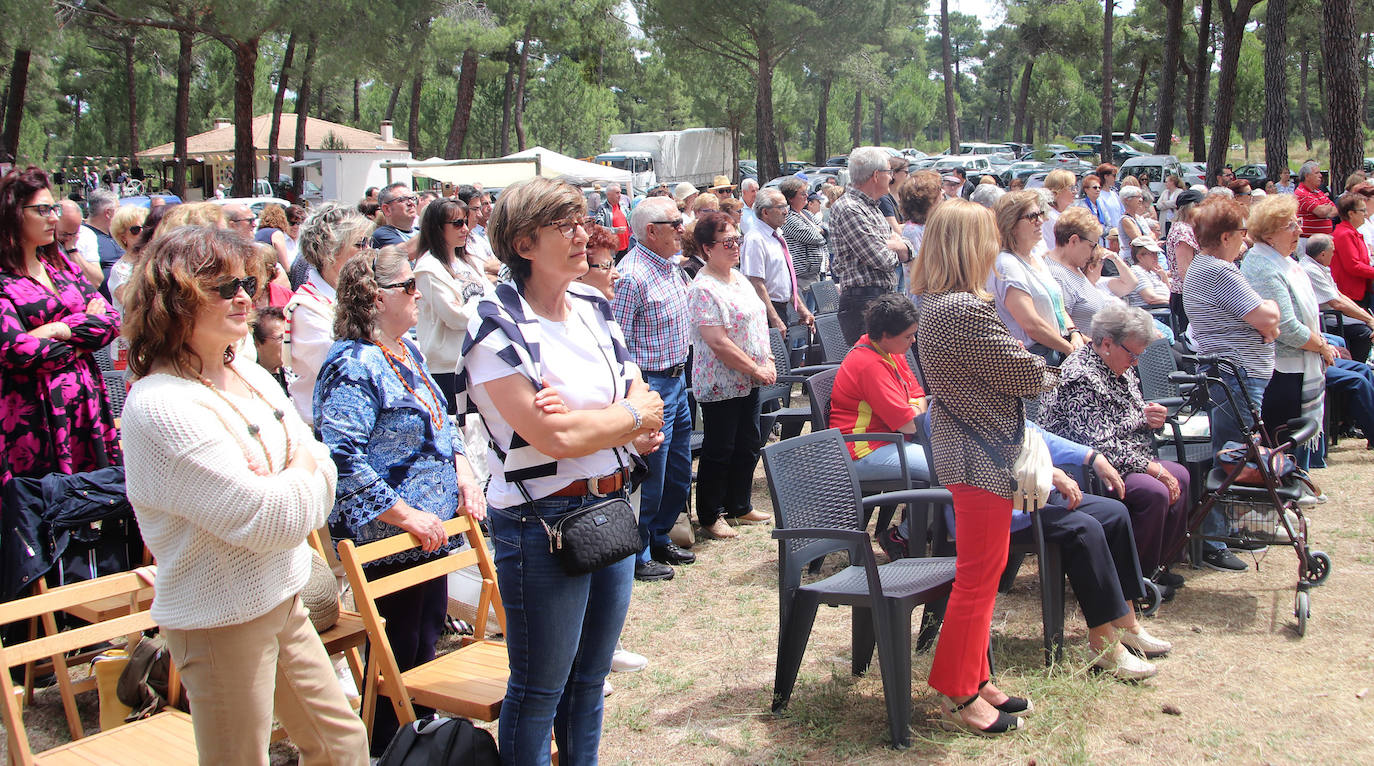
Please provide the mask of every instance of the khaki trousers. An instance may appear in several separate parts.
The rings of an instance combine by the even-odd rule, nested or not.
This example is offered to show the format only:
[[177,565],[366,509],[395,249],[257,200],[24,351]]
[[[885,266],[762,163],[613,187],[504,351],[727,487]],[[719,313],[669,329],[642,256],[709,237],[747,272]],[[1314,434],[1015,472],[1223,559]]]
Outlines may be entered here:
[[200,764],[266,766],[274,713],[299,750],[301,766],[368,763],[368,747],[364,725],[347,703],[336,674],[299,598],[294,596],[262,616],[243,624],[208,629],[186,630],[164,629],[173,661],[178,665],[188,695]]

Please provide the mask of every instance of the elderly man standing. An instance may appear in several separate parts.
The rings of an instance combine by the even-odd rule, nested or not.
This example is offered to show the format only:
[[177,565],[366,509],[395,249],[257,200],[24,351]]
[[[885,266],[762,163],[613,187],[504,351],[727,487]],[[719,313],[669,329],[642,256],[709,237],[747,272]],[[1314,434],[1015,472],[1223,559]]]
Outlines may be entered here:
[[753,210],[759,188],[758,180],[747,178],[740,183],[740,198],[744,205],[742,213],[740,229],[741,235],[747,234],[757,222],[757,218]]
[[607,186],[605,191],[606,195],[605,202],[597,213],[598,223],[614,232],[617,239],[617,250],[615,256],[617,261],[627,253],[629,248],[630,230],[628,221],[629,213],[629,203],[622,194],[621,186],[617,183],[612,183]]
[[99,263],[102,274],[100,291],[105,300],[110,300],[105,283],[113,266],[125,252],[113,238],[110,231],[112,219],[119,206],[118,196],[111,191],[100,189],[90,193],[88,200],[89,215],[83,226],[91,233],[85,238],[79,238],[77,243],[84,260]]
[[807,308],[814,312],[816,304],[808,288],[819,279],[823,264],[823,256],[826,240],[825,233],[816,219],[807,212],[808,198],[806,181],[794,177],[781,182],[779,189],[788,205],[788,211],[781,232],[794,267],[798,289]]
[[630,356],[639,367],[647,384],[662,397],[664,407],[663,442],[659,449],[646,456],[650,471],[640,490],[639,531],[643,547],[635,566],[635,578],[644,581],[672,579],[675,571],[668,565],[693,564],[695,555],[677,546],[668,535],[686,504],[690,491],[692,414],[687,400],[685,370],[689,348],[688,294],[686,277],[674,264],[673,257],[680,251],[683,219],[673,199],[656,197],[644,200],[633,210],[629,221],[637,242],[617,267],[620,273],[612,306],[616,321],[622,328]]
[[876,147],[858,147],[849,155],[850,187],[831,207],[831,270],[841,291],[838,318],[847,344],[852,345],[865,333],[864,313],[871,302],[881,294],[897,291],[896,269],[897,263],[909,263],[914,255],[911,245],[888,225],[877,200],[887,192],[891,172],[886,151]]
[[[88,282],[98,289],[105,279],[98,258],[98,245],[94,231],[83,225],[83,217],[80,205],[69,199],[63,199],[60,204],[62,212],[56,228],[56,240],[63,250],[81,269]],[[82,252],[97,252],[96,260],[87,260]]]
[[386,246],[403,244],[415,237],[414,224],[418,214],[418,198],[407,184],[398,182],[389,185],[383,189],[379,195],[380,209],[386,223],[374,230],[371,241],[371,247],[379,249]]
[[254,239],[257,217],[247,205],[242,203],[230,203],[223,206],[223,212],[230,231],[232,231],[242,239],[251,243]]
[[1301,227],[1301,232],[1297,252],[1303,253],[1308,239],[1317,233],[1331,235],[1333,231],[1333,219],[1336,215],[1337,209],[1328,196],[1320,190],[1322,180],[1320,164],[1315,161],[1308,161],[1301,166],[1298,172],[1298,184],[1294,191],[1298,204],[1298,216]]
[[801,323],[809,326],[815,323],[811,313],[802,302],[794,262],[781,230],[788,214],[788,206],[781,191],[769,188],[760,191],[756,197],[755,211],[758,221],[743,239],[740,253],[740,271],[752,284],[767,308],[769,325],[785,332],[794,311]]

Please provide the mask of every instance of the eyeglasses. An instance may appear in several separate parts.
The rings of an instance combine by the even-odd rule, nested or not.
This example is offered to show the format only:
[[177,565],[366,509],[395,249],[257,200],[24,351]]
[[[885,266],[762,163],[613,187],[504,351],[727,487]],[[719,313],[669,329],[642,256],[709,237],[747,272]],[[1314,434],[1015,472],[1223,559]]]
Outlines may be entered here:
[[254,216],[248,216],[250,217],[238,218],[233,218],[229,219],[230,223],[238,224],[241,223],[255,222],[258,219]]
[[366,239],[359,240],[351,244],[357,249],[360,250],[366,249],[368,245],[368,239],[364,238]]
[[614,268],[614,263],[609,262],[602,264],[596,264],[589,261],[587,266],[591,269],[610,271]]
[[1248,235],[1248,228],[1242,227],[1230,231],[1239,233],[1243,236]]
[[141,234],[145,228],[144,226],[140,225],[136,225],[128,227],[128,232],[130,235],[137,236]]
[[1287,231],[1301,231],[1301,225],[1298,221],[1294,220],[1288,223],[1286,227]]
[[674,228],[682,228],[684,224],[683,218],[679,217],[679,218],[663,221],[653,221],[649,224],[660,225],[668,225]]
[[258,284],[257,276],[248,276],[240,278],[232,278],[228,281],[221,284],[215,290],[223,300],[233,300],[241,288],[250,298],[255,296]]
[[1102,187],[1099,185],[1095,185],[1091,186],[1087,186],[1083,187],[1085,191],[1088,190],[1098,190]]
[[732,237],[714,241],[712,244],[723,246],[729,249],[734,249],[740,247],[742,240],[740,237]]
[[449,220],[446,224],[455,228],[469,228],[468,220],[466,219],[457,219]]
[[23,209],[32,209],[42,217],[47,217],[60,216],[61,212],[60,204],[35,204],[23,206]]
[[577,228],[581,227],[585,234],[596,224],[596,220],[591,217],[582,217],[580,218],[571,218],[556,220],[546,224],[546,226],[556,228],[563,237],[567,239],[572,239]]
[[413,196],[408,196],[396,197],[382,204],[394,204],[398,203],[403,204],[418,204],[418,197],[411,195]]
[[1043,221],[1046,217],[1044,213],[1039,211],[1037,211],[1021,216],[1021,220],[1032,221]]
[[399,288],[403,290],[406,295],[414,295],[416,292],[417,282],[416,278],[412,276],[411,278],[402,282],[387,284],[379,284],[378,289],[392,289]]

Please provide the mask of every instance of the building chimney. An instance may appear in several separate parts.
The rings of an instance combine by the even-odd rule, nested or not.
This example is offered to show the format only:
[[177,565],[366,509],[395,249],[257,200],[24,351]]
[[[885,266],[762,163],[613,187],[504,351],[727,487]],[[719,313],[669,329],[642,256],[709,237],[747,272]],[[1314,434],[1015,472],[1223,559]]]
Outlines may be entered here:
[[394,140],[394,133],[392,121],[388,120],[381,121],[380,130],[381,139],[383,143],[392,143]]
[[233,126],[233,121],[227,118],[218,117],[213,119],[213,129],[228,128]]

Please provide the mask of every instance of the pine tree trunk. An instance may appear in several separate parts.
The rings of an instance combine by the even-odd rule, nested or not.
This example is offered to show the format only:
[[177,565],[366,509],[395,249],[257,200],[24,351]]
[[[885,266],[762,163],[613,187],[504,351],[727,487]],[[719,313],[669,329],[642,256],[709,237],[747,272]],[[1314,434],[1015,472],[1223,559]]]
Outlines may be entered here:
[[[1023,138],[1033,131],[1033,126],[1028,123],[1027,117],[1028,101],[1032,74],[1035,62],[1033,56],[1028,56],[1023,68],[1017,101],[1012,140],[1017,143],[1022,142]],[[1025,143],[1032,143],[1031,138],[1025,138]]]
[[828,74],[821,81],[821,86],[815,134],[815,149],[813,157],[813,163],[818,166],[823,164],[828,157],[827,135],[828,131],[828,106],[833,77]]
[[951,154],[958,154],[961,142],[959,121],[957,108],[950,36],[948,0],[941,0],[942,71],[944,81],[945,103]]
[[883,135],[883,113],[884,103],[882,97],[875,97],[873,101],[873,145],[880,146],[884,144],[882,137]]
[[447,159],[458,159],[462,157],[463,147],[468,129],[475,89],[477,62],[476,49],[468,48],[463,53],[457,93],[455,111],[448,135],[443,156]]
[[1363,168],[1363,135],[1361,125],[1361,113],[1353,106],[1359,103],[1360,94],[1359,69],[1359,47],[1354,4],[1353,0],[1324,0],[1321,38],[1326,64],[1326,103],[1348,105],[1348,107],[1328,110],[1330,153],[1330,177],[1332,190],[1342,188],[1344,179]]
[[774,121],[774,111],[772,95],[773,68],[775,64],[771,42],[765,31],[758,39],[758,51],[756,60],[757,72],[757,82],[755,112],[755,130],[756,134],[758,171],[760,180],[777,177],[780,173],[776,136],[773,129]]
[[6,97],[6,107],[3,134],[0,134],[0,162],[14,163],[17,157],[31,54],[31,50],[15,48]]
[[360,79],[356,77],[353,79],[352,98],[352,121],[355,125],[359,122],[361,117],[360,112]]
[[1300,58],[1299,73],[1300,84],[1299,89],[1298,110],[1302,117],[1302,124],[1306,151],[1311,152],[1313,148],[1313,130],[1308,89],[1310,65],[1310,54],[1307,48],[1303,47]]
[[523,121],[524,103],[531,43],[533,32],[534,22],[532,18],[526,24],[521,44],[519,63],[517,73],[516,90],[513,96],[513,119],[517,140],[517,151],[522,151],[527,148],[526,135]]
[[510,129],[512,114],[512,96],[514,88],[516,66],[519,59],[519,55],[516,49],[516,44],[512,43],[507,52],[507,61],[508,65],[505,77],[503,93],[502,116],[500,139],[500,154],[504,156],[510,154]]
[[1101,104],[1101,127],[1100,162],[1109,164],[1113,162],[1113,119],[1114,115],[1113,94],[1113,52],[1114,0],[1104,0],[1103,45],[1103,65],[1102,72],[1103,88]]
[[1287,50],[1287,39],[1286,24],[1288,13],[1288,0],[1268,0],[1265,23],[1264,56],[1265,78],[1265,106],[1263,132],[1266,140],[1265,157],[1269,180],[1278,181],[1280,170],[1288,165],[1287,143],[1289,132],[1286,54]]
[[124,56],[126,106],[127,110],[127,137],[129,144],[128,165],[131,171],[137,165],[137,155],[139,140],[137,113],[138,101],[135,67],[135,40],[131,32],[121,39]]
[[279,72],[277,87],[274,102],[268,141],[269,167],[268,177],[270,182],[276,184],[280,171],[280,125],[285,95],[288,85],[289,72],[293,62],[296,35],[293,33],[289,36]]
[[1139,97],[1143,87],[1146,73],[1150,62],[1150,57],[1148,51],[1142,58],[1138,78],[1132,90],[1127,113],[1126,123],[1123,129],[1128,139],[1133,130],[1136,112],[1139,102]]
[[401,89],[401,85],[397,83],[393,85],[389,98],[385,114],[384,120],[394,122],[394,116]]
[[[308,39],[305,62],[301,74],[301,82],[296,101],[296,120],[293,155],[297,158],[302,158],[306,143],[306,131],[311,94],[313,67],[316,53],[317,43],[314,33]],[[292,175],[295,194],[299,195],[303,192],[304,182],[304,168],[294,168]]]
[[178,31],[177,81],[174,114],[174,161],[171,188],[172,193],[181,198],[186,199],[188,151],[190,84],[192,73],[192,61],[194,37],[190,31]]
[[410,151],[414,157],[420,157],[424,154],[421,149],[419,128],[420,116],[420,99],[422,91],[423,81],[422,67],[417,67],[412,79],[408,119],[408,142]]
[[234,55],[235,81],[233,102],[235,135],[234,146],[234,175],[231,196],[242,197],[251,196],[256,173],[256,151],[253,141],[252,129],[253,111],[253,93],[255,82],[255,72],[259,49],[259,38],[236,41],[231,48]]
[[1222,16],[1223,43],[1212,131],[1212,138],[1207,164],[1207,186],[1215,185],[1217,175],[1226,162],[1232,126],[1235,96],[1235,84],[1244,29],[1257,0],[1236,0],[1233,9],[1231,0],[1219,0]]
[[1211,33],[1212,0],[1201,0],[1201,12],[1198,30],[1198,46],[1194,70],[1195,76],[1193,98],[1193,123],[1190,133],[1190,143],[1194,162],[1204,162],[1206,158],[1206,138],[1204,134],[1204,121],[1211,67],[1213,56],[1209,51]]
[[1174,127],[1178,73],[1180,67],[1182,27],[1182,0],[1161,0],[1166,8],[1166,21],[1165,25],[1163,75],[1160,84],[1156,130],[1157,135],[1153,150],[1154,154],[1166,154],[1170,152]]
[[856,88],[850,128],[850,137],[851,149],[860,146],[862,142],[861,130],[862,116],[862,92]]

